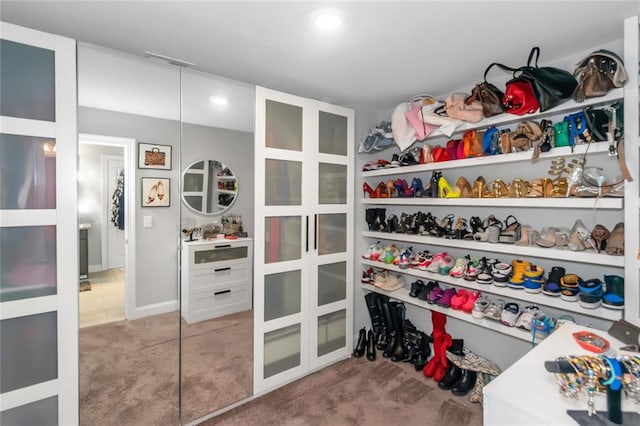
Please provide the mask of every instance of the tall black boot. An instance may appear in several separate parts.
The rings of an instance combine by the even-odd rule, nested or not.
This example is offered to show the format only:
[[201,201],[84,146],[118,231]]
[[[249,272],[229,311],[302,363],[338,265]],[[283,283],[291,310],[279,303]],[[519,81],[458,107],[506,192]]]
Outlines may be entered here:
[[422,371],[424,367],[427,363],[430,355],[431,355],[431,351],[429,343],[429,337],[423,332],[419,332],[420,340],[419,338],[418,348],[414,356],[412,361],[415,367],[416,371]]
[[410,320],[405,318],[404,323],[404,331],[403,342],[405,350],[404,356],[402,360],[404,362],[413,362],[413,359],[417,354],[419,350],[421,337],[420,333]]
[[355,348],[354,347],[353,355],[354,357],[359,358],[363,356],[365,354],[367,346],[367,339],[366,328],[363,327],[359,332],[359,336],[358,341]]
[[406,309],[403,303],[397,303],[393,310],[393,314],[394,324],[397,336],[393,350],[392,349],[391,360],[394,362],[398,362],[403,361],[405,357],[406,349],[404,345],[404,338],[405,316]]
[[377,293],[371,292],[365,295],[365,299],[368,311],[370,316],[372,328],[374,336],[374,346],[378,340],[378,336],[383,332],[384,326],[384,322],[382,314],[381,301],[381,297],[388,297]]
[[372,231],[376,231],[378,230],[374,227],[376,223],[378,212],[377,214],[377,209],[373,208],[370,208],[365,210],[365,218],[368,225],[369,230]]
[[[378,299],[380,302],[381,310],[382,314],[383,322],[384,323],[382,333],[378,337],[376,342],[376,346],[378,350],[385,350],[389,344],[390,338],[391,333],[393,329],[393,324],[391,314],[391,310],[389,304],[389,300],[388,296],[381,295]],[[388,357],[391,355],[382,355]]]
[[375,361],[376,359],[376,350],[374,334],[373,330],[370,329],[368,332],[367,339],[367,345],[366,356],[367,360],[371,361]]
[[383,349],[383,357],[390,358],[395,347],[397,338],[397,333],[395,327],[394,312],[395,308],[394,306],[395,302],[388,302],[383,305],[383,312],[388,326],[387,331],[387,340],[386,345]]
[[[449,361],[450,367],[447,373],[443,378],[438,384],[438,387],[445,390],[449,390],[455,387],[458,382],[463,375],[463,370],[455,364]],[[453,339],[452,345],[446,350],[454,354],[462,356],[464,355],[463,350],[463,339]]]

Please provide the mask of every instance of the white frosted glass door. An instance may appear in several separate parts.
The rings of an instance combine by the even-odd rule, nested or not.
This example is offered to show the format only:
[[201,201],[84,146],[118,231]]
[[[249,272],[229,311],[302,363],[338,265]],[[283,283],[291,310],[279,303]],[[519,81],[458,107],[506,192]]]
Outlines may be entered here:
[[75,41],[0,22],[0,352],[0,424],[15,425],[58,424],[78,424],[77,356],[78,234],[76,214],[77,194],[76,64]]

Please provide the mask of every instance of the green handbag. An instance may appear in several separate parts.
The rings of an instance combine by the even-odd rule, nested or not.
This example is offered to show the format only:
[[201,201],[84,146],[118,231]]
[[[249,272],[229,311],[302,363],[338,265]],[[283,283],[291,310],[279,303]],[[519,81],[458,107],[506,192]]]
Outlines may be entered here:
[[555,146],[556,147],[570,146],[569,137],[569,123],[564,120],[555,124],[554,123]]

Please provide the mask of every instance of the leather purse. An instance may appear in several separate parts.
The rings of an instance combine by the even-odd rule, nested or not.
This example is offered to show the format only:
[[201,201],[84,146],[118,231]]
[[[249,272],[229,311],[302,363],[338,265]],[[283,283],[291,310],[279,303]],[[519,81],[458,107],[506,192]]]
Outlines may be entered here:
[[555,147],[561,147],[570,145],[569,138],[569,123],[563,120],[563,121],[554,124],[554,131]]
[[486,117],[494,116],[505,112],[505,108],[502,102],[504,95],[504,93],[494,85],[488,82],[487,81],[487,74],[494,64],[490,64],[486,69],[484,73],[484,77],[482,82],[477,84],[472,90],[470,99],[474,101],[479,101],[482,106],[483,115]]
[[452,93],[445,101],[445,109],[447,116],[453,118],[464,121],[474,123],[480,121],[485,118],[482,108],[482,104],[478,100],[473,100],[464,93]]
[[500,135],[500,131],[495,127],[491,127],[485,131],[483,138],[483,153],[486,155],[494,155],[499,154],[501,150],[499,142]]
[[[526,66],[521,67],[514,73],[514,77],[519,77],[530,81],[539,105],[540,111],[543,112],[559,104],[562,100],[571,98],[574,91],[578,85],[578,83],[572,74],[567,71],[558,68],[550,67],[538,67],[538,61],[540,53],[540,48],[536,46],[531,49]],[[535,56],[535,61],[532,65],[532,63]]]
[[573,75],[578,78],[578,85],[573,93],[573,97],[577,102],[581,102],[588,98],[598,97],[606,95],[609,91],[616,87],[622,87],[628,79],[628,76],[622,60],[617,54],[608,50],[601,49],[592,53],[579,62],[575,67]]
[[438,145],[432,149],[432,154],[434,162],[440,162],[447,161],[449,160],[448,156],[447,151],[444,147]]
[[458,145],[462,142],[459,140],[454,140],[449,140],[446,145],[446,150],[448,159],[451,160],[460,159],[465,157],[458,157]]
[[520,115],[530,114],[536,112],[540,107],[531,83],[528,79],[520,78],[514,78],[507,82],[504,96],[502,102],[507,112],[511,114]]

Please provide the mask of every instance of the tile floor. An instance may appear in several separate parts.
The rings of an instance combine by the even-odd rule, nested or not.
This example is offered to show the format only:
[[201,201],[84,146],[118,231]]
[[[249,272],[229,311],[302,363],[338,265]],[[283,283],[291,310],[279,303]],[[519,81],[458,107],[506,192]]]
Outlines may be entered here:
[[79,292],[79,309],[80,313],[79,318],[80,327],[84,327],[117,321],[125,319],[125,300],[124,289],[125,269],[112,269],[112,270],[90,273],[88,278],[91,284],[91,291]]

